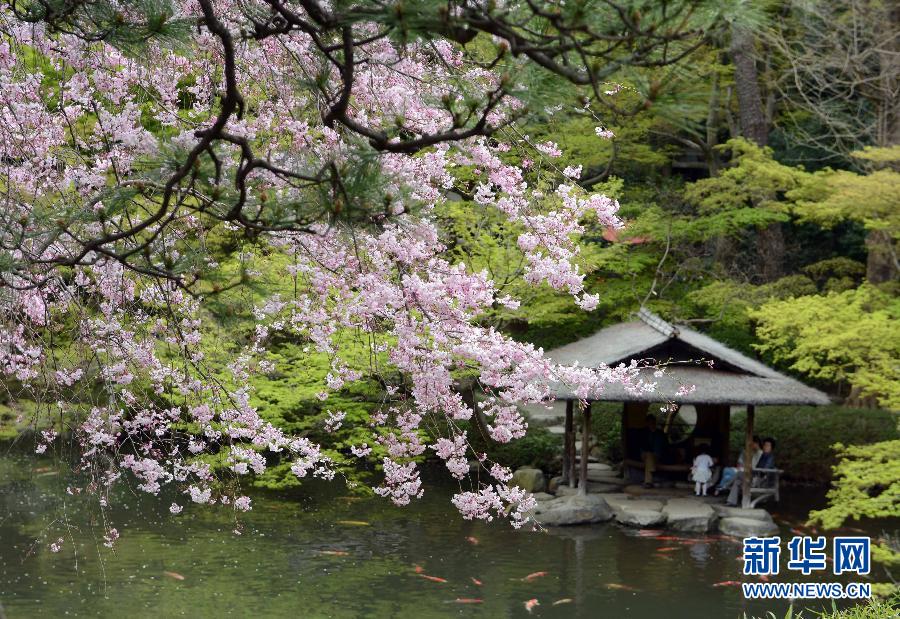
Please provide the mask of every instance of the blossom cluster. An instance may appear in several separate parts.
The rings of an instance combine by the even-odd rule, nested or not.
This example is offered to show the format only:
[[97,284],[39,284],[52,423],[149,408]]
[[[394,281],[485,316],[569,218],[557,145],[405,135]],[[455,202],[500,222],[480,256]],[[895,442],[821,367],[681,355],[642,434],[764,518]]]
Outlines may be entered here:
[[[533,163],[560,157],[556,143],[533,144],[511,133],[439,143],[413,154],[368,148],[350,126],[324,121],[314,92],[288,75],[319,75],[323,55],[310,36],[298,30],[259,40],[244,38],[232,53],[246,112],[225,119],[230,142],[209,146],[208,164],[166,198],[166,175],[216,121],[224,76],[208,67],[223,65],[227,51],[209,29],[200,26],[184,46],[149,41],[138,55],[36,24],[25,24],[6,7],[0,9],[0,178],[4,199],[0,236],[0,259],[15,265],[0,280],[0,371],[45,405],[62,409],[65,426],[42,431],[36,451],[46,451],[63,431],[78,444],[85,488],[108,500],[108,489],[126,476],[151,495],[170,485],[183,494],[182,503],[226,505],[239,512],[251,509],[251,499],[222,488],[202,455],[225,453],[228,470],[236,477],[266,472],[270,458],[289,459],[294,476],[332,479],[336,471],[322,444],[286,432],[263,419],[252,403],[252,377],[275,370],[269,347],[278,333],[302,338],[334,361],[319,395],[322,400],[368,373],[384,376],[385,405],[370,418],[371,442],[383,450],[383,481],[374,491],[402,506],[424,493],[416,462],[428,449],[444,461],[452,477],[466,478],[475,462],[492,481],[456,495],[452,502],[466,518],[506,517],[521,526],[534,501],[509,484],[510,470],[471,450],[464,422],[483,417],[492,440],[503,443],[522,437],[528,429],[518,407],[552,400],[555,384],[566,383],[582,398],[594,397],[610,382],[645,390],[635,367],[563,368],[547,359],[540,348],[511,339],[480,319],[494,306],[518,307],[518,300],[500,292],[488,273],[449,260],[434,211],[465,178],[474,178],[472,208],[499,212],[520,231],[517,242],[526,262],[525,281],[569,293],[585,311],[595,308],[599,297],[586,292],[577,241],[591,217],[600,226],[618,227],[616,200],[578,188],[579,167],[562,172]],[[353,123],[421,135],[450,130],[457,120],[456,106],[501,84],[498,75],[469,62],[447,41],[413,42],[403,46],[375,37],[363,46],[347,114]],[[203,292],[170,275],[173,263],[211,278],[220,267],[205,241],[214,233],[238,233],[274,203],[315,213],[253,231],[256,245],[288,262],[285,276],[299,282],[292,299],[274,295],[254,307],[255,328],[223,373],[209,363],[204,331]],[[383,213],[361,198],[292,181],[339,169],[347,180],[364,167],[374,179]],[[360,367],[342,356],[340,337],[354,333],[384,367]],[[236,33],[244,26],[239,3],[220,2],[218,19]],[[474,376],[483,398],[474,405],[463,400],[456,377],[462,371]],[[522,103],[505,96],[485,120],[500,128]],[[247,172],[243,139],[267,164]],[[370,210],[358,219],[340,217],[350,202],[365,202]],[[183,19],[198,18],[198,6],[188,0],[175,3]],[[331,433],[347,422],[344,412],[332,411],[324,426]],[[350,448],[354,456],[368,459],[373,449],[365,443]],[[104,538],[110,546],[119,535],[111,528]],[[360,39],[376,26],[358,25]],[[169,511],[176,516],[184,506],[173,502]],[[530,155],[513,156],[512,143]]]

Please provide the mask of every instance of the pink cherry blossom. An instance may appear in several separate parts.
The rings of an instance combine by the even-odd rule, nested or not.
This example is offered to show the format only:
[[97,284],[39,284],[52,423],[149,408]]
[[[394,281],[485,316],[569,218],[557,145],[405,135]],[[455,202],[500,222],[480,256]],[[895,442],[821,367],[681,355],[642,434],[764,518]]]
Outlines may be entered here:
[[[345,122],[324,118],[318,94],[299,75],[320,75],[326,92],[341,92],[338,72],[321,70],[330,60],[303,29],[260,38],[241,35],[240,44],[227,50],[202,11],[207,8],[228,32],[250,33],[242,3],[176,1],[178,16],[193,25],[189,40],[174,47],[153,39],[135,56],[101,40],[88,42],[65,30],[21,22],[7,4],[0,6],[0,183],[7,198],[0,236],[0,259],[16,267],[0,274],[0,373],[40,404],[38,454],[62,435],[74,443],[85,490],[106,506],[113,485],[124,482],[155,496],[168,487],[201,506],[230,505],[239,513],[251,509],[251,500],[224,485],[267,472],[271,461],[284,462],[297,478],[335,479],[330,440],[323,444],[270,423],[257,408],[256,377],[279,373],[277,341],[303,342],[304,351],[329,359],[327,373],[314,390],[322,403],[362,378],[377,377],[384,385],[382,404],[355,431],[368,431],[367,442],[340,448],[361,459],[378,452],[383,477],[373,491],[402,506],[425,493],[416,461],[434,452],[456,480],[470,477],[470,461],[481,471],[452,500],[464,518],[506,518],[521,527],[534,503],[527,493],[507,486],[510,470],[472,451],[464,426],[477,413],[461,394],[460,373],[474,377],[484,396],[477,405],[492,439],[505,444],[527,433],[520,406],[551,402],[556,384],[565,383],[580,398],[591,399],[613,382],[637,393],[654,388],[639,379],[636,365],[587,369],[555,365],[536,347],[505,336],[484,318],[501,306],[514,312],[521,302],[487,273],[451,257],[437,209],[458,189],[474,198],[466,207],[504,219],[516,231],[527,284],[551,286],[587,312],[596,308],[600,297],[586,289],[579,239],[589,226],[619,227],[617,201],[577,186],[581,165],[568,165],[560,174],[549,160],[564,154],[555,141],[532,144],[513,122],[524,103],[504,94],[484,120],[496,129],[492,137],[463,137],[409,152],[396,148],[400,135],[420,136],[455,130],[460,107],[495,90],[504,78],[467,60],[465,49],[447,40],[395,42],[376,37],[361,46]],[[211,284],[239,272],[242,285],[277,267],[285,286],[245,309],[253,324],[233,337],[226,351],[204,304]],[[355,204],[333,186],[316,182],[331,170],[363,174],[368,203]],[[219,117],[229,86],[251,93],[238,114]],[[210,248],[224,239],[251,238],[227,260]],[[194,148],[206,154],[178,180],[171,172]],[[347,420],[344,411],[328,411],[324,421],[325,434],[337,432]],[[369,127],[390,137],[375,147],[353,127]],[[277,204],[285,225],[253,219]],[[227,139],[204,144],[204,134],[219,122]],[[376,24],[358,24],[353,36],[377,32]],[[110,546],[119,534],[111,527],[103,535]],[[229,61],[235,84],[219,70]],[[115,233],[143,221],[134,235]],[[165,204],[167,178],[177,189]],[[254,200],[232,208],[241,193]],[[597,126],[596,135],[610,139],[612,132]],[[243,153],[253,150],[252,170]]]

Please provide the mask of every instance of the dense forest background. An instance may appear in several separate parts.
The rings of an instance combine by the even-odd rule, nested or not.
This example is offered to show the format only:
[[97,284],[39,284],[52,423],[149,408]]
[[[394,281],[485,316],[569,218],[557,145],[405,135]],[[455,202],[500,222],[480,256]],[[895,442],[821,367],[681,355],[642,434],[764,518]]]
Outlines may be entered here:
[[[876,0],[732,2],[714,28],[677,63],[609,64],[607,97],[586,98],[584,89],[563,81],[533,84],[528,125],[509,125],[497,138],[514,145],[524,140],[557,142],[564,155],[533,161],[533,166],[577,167],[580,186],[618,198],[625,226],[618,230],[595,228],[582,238],[581,260],[589,291],[600,295],[599,308],[586,313],[567,295],[523,282],[525,261],[511,224],[476,207],[463,182],[439,209],[447,253],[488,272],[497,285],[525,300],[516,310],[500,306],[482,319],[518,339],[551,348],[627,318],[643,305],[676,323],[687,323],[831,394],[837,406],[822,411],[761,412],[760,431],[778,435],[785,447],[782,463],[794,478],[825,482],[837,457],[836,443],[869,445],[860,457],[872,464],[900,461],[896,411],[900,406],[900,260],[900,11],[893,3]],[[294,433],[321,437],[329,409],[347,412],[345,427],[330,436],[331,456],[344,463],[349,478],[359,474],[345,450],[369,438],[366,421],[382,390],[375,377],[353,382],[325,404],[317,397],[330,369],[329,360],[298,340],[283,340],[272,349],[276,371],[254,381],[254,402],[265,418]],[[215,342],[208,357],[222,368],[253,334],[253,304],[274,291],[289,296],[299,283],[285,276],[284,256],[270,255],[265,244],[238,232],[218,231],[205,240],[221,268],[202,282],[207,335]],[[505,448],[511,464],[552,462],[559,445],[537,428],[528,438]],[[3,435],[10,439],[27,425],[32,403],[15,397],[15,385],[7,386],[0,415]],[[255,483],[275,487],[298,483],[286,463],[270,467]],[[616,415],[598,416],[597,442],[614,444]],[[876,506],[861,500],[872,516],[890,513],[893,490]],[[464,43],[473,56],[494,45],[483,36]],[[861,498],[868,482],[855,473],[842,477]],[[608,140],[597,140],[598,124],[614,136]],[[896,476],[884,482],[891,488],[900,486]],[[641,22],[637,11],[625,21]],[[359,345],[348,336],[348,351]]]

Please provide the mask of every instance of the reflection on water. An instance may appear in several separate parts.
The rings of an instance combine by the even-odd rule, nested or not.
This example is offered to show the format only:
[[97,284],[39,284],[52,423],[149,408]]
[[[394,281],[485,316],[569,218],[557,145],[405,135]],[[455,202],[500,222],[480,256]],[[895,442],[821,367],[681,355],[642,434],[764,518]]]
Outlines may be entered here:
[[[0,458],[0,602],[7,617],[63,616],[148,617],[192,616],[342,617],[441,617],[453,615],[487,617],[734,617],[771,610],[783,616],[786,604],[744,602],[738,587],[712,585],[741,578],[740,544],[718,536],[663,541],[609,524],[532,533],[513,531],[506,523],[468,523],[451,512],[445,495],[432,489],[416,506],[400,509],[382,501],[337,496],[334,486],[311,486],[292,496],[255,493],[253,511],[242,516],[240,536],[230,510],[187,506],[179,517],[167,512],[172,497],[153,498],[121,490],[106,515],[122,534],[113,551],[103,547],[102,516],[65,492],[66,481],[33,459]],[[63,550],[54,555],[47,546],[62,534]],[[540,603],[528,613],[525,602],[534,598]]]

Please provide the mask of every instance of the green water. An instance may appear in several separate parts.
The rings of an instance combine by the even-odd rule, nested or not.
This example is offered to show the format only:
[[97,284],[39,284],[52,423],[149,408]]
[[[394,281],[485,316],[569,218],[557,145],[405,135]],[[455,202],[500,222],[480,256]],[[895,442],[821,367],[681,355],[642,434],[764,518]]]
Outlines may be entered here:
[[[355,500],[341,495],[337,485],[316,484],[290,495],[252,494],[254,510],[242,517],[242,535],[235,535],[232,511],[188,506],[179,517],[168,512],[172,497],[155,498],[123,490],[116,495],[105,515],[122,534],[113,551],[102,546],[103,527],[95,510],[65,493],[66,481],[31,458],[0,457],[0,602],[6,617],[104,616],[109,617],[470,617],[733,617],[775,609],[783,617],[786,604],[745,602],[738,587],[712,587],[717,582],[741,579],[740,544],[713,536],[689,545],[646,538],[613,524],[532,533],[515,531],[503,523],[475,523],[462,520],[446,502],[451,488],[432,490],[414,506],[399,509],[380,499]],[[53,554],[47,547],[65,529],[63,551]],[[528,613],[524,602],[535,598],[541,604]],[[523,578],[534,572],[548,572],[529,581]],[[657,553],[663,546],[678,547],[673,552]],[[425,579],[423,573],[448,582]],[[481,601],[461,603],[458,598]]]

